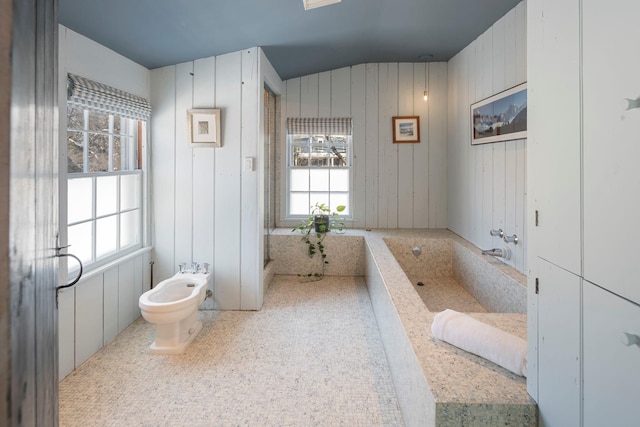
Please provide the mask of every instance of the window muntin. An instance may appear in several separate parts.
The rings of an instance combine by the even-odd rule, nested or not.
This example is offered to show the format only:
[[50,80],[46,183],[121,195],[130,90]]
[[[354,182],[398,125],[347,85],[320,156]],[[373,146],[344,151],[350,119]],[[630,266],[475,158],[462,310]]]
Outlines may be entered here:
[[315,134],[288,134],[287,138],[288,142],[288,216],[293,217],[307,216],[310,212],[310,207],[318,203],[323,203],[333,209],[341,204],[347,208],[341,214],[345,216],[350,215],[351,162],[352,164],[351,135],[340,135],[334,134],[326,135],[314,133]]
[[[142,246],[142,171],[139,167],[139,133],[146,122],[68,104],[68,137],[67,212],[68,242],[73,248],[73,253],[79,257],[88,270],[130,252]],[[77,269],[76,263],[69,263],[69,270]]]

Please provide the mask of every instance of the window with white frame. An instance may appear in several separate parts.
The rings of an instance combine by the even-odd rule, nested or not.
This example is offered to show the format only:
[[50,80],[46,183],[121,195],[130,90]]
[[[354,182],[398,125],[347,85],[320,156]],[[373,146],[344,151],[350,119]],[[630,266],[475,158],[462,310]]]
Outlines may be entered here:
[[[73,246],[73,251],[89,269],[142,247],[143,178],[142,163],[142,136],[145,132],[147,114],[133,114],[125,108],[130,95],[112,88],[74,76],[76,80],[70,81],[70,86],[77,91],[77,86],[83,85],[110,91],[93,96],[84,94],[84,98],[70,94],[67,106],[67,225],[68,243]],[[70,263],[69,269],[77,268],[74,263]]]
[[352,152],[351,118],[288,118],[287,123],[287,207],[288,217],[299,217],[309,215],[312,206],[321,202],[332,210],[341,205],[346,207],[341,215],[350,216]]

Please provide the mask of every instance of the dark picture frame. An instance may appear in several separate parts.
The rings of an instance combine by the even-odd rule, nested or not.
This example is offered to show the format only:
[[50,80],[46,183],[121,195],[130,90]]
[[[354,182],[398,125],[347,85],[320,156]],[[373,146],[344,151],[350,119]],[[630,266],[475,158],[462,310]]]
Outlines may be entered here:
[[393,122],[393,143],[420,143],[420,116],[395,116],[392,118]]

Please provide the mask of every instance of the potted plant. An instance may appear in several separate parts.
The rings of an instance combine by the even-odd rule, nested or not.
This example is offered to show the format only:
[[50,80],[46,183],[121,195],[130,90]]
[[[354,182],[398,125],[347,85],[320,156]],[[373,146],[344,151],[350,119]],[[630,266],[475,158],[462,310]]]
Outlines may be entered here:
[[324,274],[324,266],[329,263],[326,259],[325,247],[323,241],[327,233],[333,229],[337,233],[343,233],[347,230],[344,223],[340,218],[340,212],[345,211],[345,206],[341,205],[336,207],[335,212],[331,212],[330,208],[323,203],[316,203],[311,209],[310,216],[291,231],[299,231],[303,234],[302,240],[307,246],[307,254],[311,259],[316,253],[320,254],[322,266],[320,272],[301,274],[298,276],[313,280],[319,280],[323,278]]

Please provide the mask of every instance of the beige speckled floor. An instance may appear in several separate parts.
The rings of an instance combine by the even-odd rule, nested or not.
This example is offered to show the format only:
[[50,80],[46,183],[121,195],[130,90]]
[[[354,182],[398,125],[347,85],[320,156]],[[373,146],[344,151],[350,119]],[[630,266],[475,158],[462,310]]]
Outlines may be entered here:
[[147,348],[154,336],[153,326],[140,319],[68,377],[60,383],[60,426],[69,426],[330,426],[403,426],[402,419],[376,322],[363,278],[326,278],[320,282],[300,283],[294,276],[276,276],[267,293],[263,310],[256,312],[200,312],[205,327],[185,354],[176,356],[148,355]]

